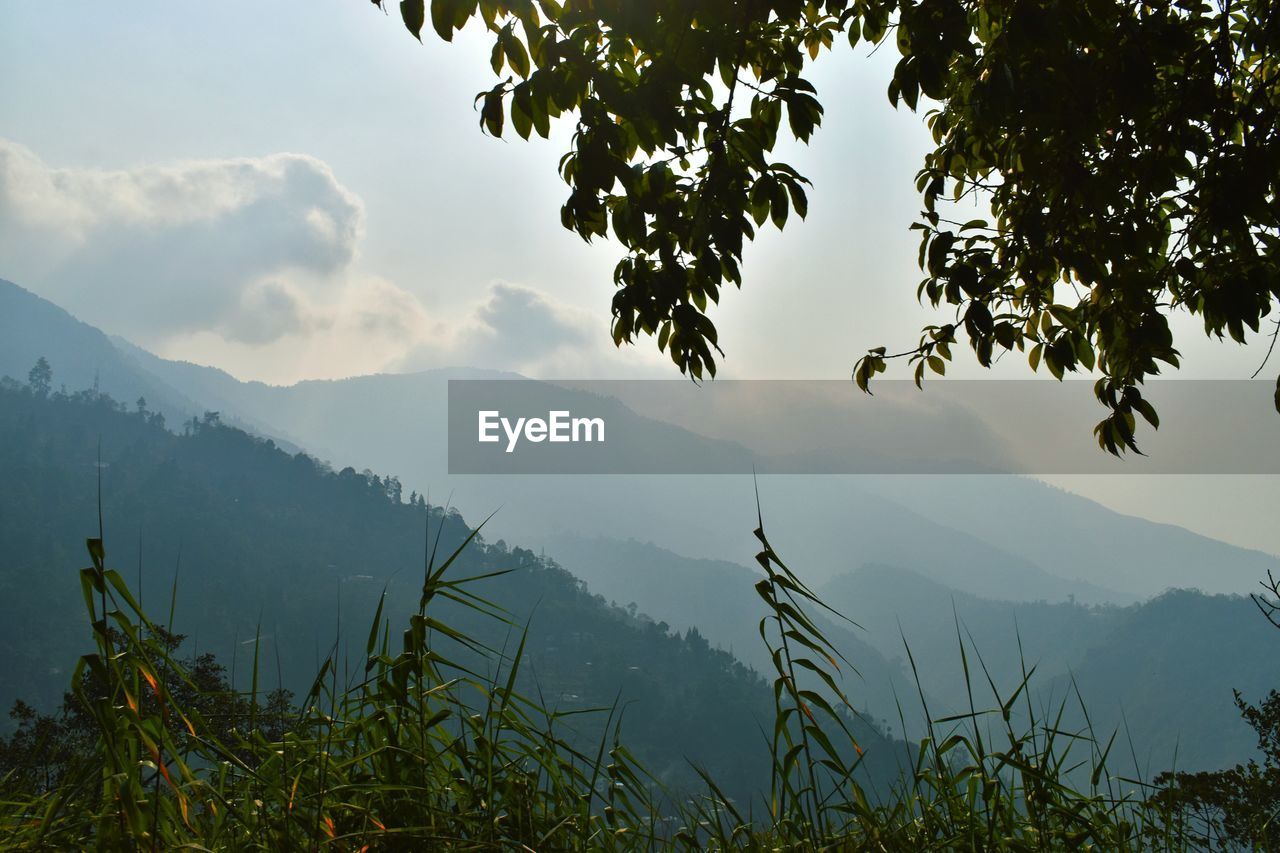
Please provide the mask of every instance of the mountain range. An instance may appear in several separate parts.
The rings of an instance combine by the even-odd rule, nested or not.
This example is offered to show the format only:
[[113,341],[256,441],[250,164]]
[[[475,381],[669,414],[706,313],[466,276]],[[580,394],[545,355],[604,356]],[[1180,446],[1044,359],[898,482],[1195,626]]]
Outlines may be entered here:
[[[912,714],[914,686],[903,642],[910,646],[925,689],[924,701],[952,710],[968,695],[956,676],[959,643],[970,641],[1005,686],[1025,662],[1036,665],[1047,699],[1079,688],[1096,718],[1116,727],[1136,713],[1160,721],[1159,736],[1142,747],[1161,762],[1177,747],[1182,758],[1201,767],[1239,758],[1251,749],[1229,700],[1232,687],[1254,694],[1277,681],[1266,650],[1267,628],[1242,595],[1280,564],[1275,557],[1111,510],[1025,476],[860,477],[770,476],[757,480],[766,526],[782,554],[859,628],[833,617],[822,624],[860,670],[853,701],[890,729],[900,703]],[[636,476],[450,477],[447,466],[445,392],[449,378],[517,378],[510,374],[459,368],[273,386],[239,380],[220,370],[162,358],[99,330],[11,283],[0,281],[0,373],[21,380],[39,356],[49,359],[58,385],[96,388],[126,402],[142,397],[174,427],[210,413],[295,455],[300,449],[332,470],[378,472],[475,518],[501,507],[485,534],[549,556],[607,600],[706,640],[759,670],[765,663],[754,640],[759,611],[751,590],[757,491],[749,477]],[[671,427],[672,452],[699,453],[708,440],[690,430]],[[1208,636],[1179,629],[1200,615],[1216,628]],[[1184,672],[1179,661],[1203,660],[1204,672]],[[1231,666],[1212,666],[1214,656],[1231,658]],[[1193,587],[1211,594],[1168,591]]]
[[[563,532],[654,541],[682,555],[750,562],[752,543],[741,532],[755,517],[755,496],[749,477],[452,477],[448,475],[446,389],[449,378],[510,378],[514,375],[460,368],[299,383],[285,387],[240,381],[220,370],[161,358],[85,324],[11,283],[0,282],[0,374],[21,378],[40,355],[52,362],[56,381],[74,389],[94,384],[123,401],[146,395],[151,407],[177,420],[217,410],[225,421],[272,438],[285,447],[303,448],[337,466],[395,472],[408,488],[452,498],[470,516],[503,508],[494,525],[506,537],[538,548]],[[1196,587],[1212,592],[1245,593],[1280,562],[1274,556],[1228,545],[1178,528],[1129,517],[1030,478],[1008,476],[773,476],[760,478],[762,499],[776,531],[789,543],[793,561],[819,582],[872,562],[903,566],[960,589],[999,599],[1130,603],[1174,587]],[[706,439],[675,427],[671,452],[701,453]]]

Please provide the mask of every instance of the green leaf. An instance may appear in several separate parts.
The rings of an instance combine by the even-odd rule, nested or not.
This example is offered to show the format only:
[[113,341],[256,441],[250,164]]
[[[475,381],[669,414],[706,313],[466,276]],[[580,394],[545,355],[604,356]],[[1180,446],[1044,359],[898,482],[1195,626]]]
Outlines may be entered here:
[[95,566],[99,571],[103,570],[105,558],[105,553],[102,538],[91,538],[86,540],[87,549]]
[[523,43],[510,29],[504,30],[503,43],[507,59],[512,69],[523,79],[528,78],[530,71],[530,60],[526,49]]
[[503,66],[505,57],[504,46],[502,39],[498,39],[494,44],[490,57],[490,64],[495,75],[500,74]]
[[523,140],[529,138],[533,122],[533,111],[528,83],[521,83],[514,88],[510,110],[513,127]]
[[1158,429],[1159,427],[1159,419],[1153,406],[1146,399],[1138,399],[1132,402],[1133,408],[1137,410],[1152,427]]
[[1081,335],[1077,341],[1076,346],[1076,353],[1079,360],[1086,370],[1092,371],[1096,363],[1096,358],[1094,349],[1087,336]]
[[1060,381],[1064,378],[1064,371],[1063,367],[1058,361],[1052,349],[1048,349],[1045,361],[1046,366],[1052,376],[1056,379]]
[[483,106],[481,112],[481,126],[494,137],[501,137],[505,120],[502,93],[499,87],[485,94]]
[[425,21],[425,15],[424,0],[402,0],[400,7],[401,16],[406,27],[413,36],[421,42],[421,31]]
[[916,65],[913,57],[907,57],[900,62],[895,75],[895,79],[901,94],[902,99],[913,112],[916,110],[920,91]]
[[782,230],[787,220],[789,211],[789,196],[784,186],[779,182],[774,181],[771,187],[770,210],[773,224],[777,229]]
[[[451,8],[451,0],[432,0],[431,9],[431,17],[433,27],[442,40],[451,41],[453,33],[453,12]],[[421,7],[422,3],[418,2],[417,6]]]
[[797,214],[803,219],[806,218],[808,210],[808,200],[805,191],[798,181],[792,180],[787,181],[785,185],[790,196],[792,206]]

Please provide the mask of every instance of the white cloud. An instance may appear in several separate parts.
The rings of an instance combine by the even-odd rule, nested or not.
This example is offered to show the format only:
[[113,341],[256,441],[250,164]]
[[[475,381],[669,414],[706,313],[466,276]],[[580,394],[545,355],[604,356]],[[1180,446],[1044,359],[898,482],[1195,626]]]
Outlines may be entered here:
[[[162,356],[218,366],[239,377],[284,385],[305,378],[334,378],[384,371],[419,341],[431,324],[417,298],[383,279],[352,274],[334,299],[321,305],[314,304],[299,286],[288,280],[270,280],[261,291],[247,291],[247,299],[258,301],[259,315],[270,318],[277,304],[285,315],[300,303],[300,324],[296,331],[269,339],[257,334],[248,320],[231,336],[220,328],[202,330],[170,338],[154,349]],[[275,319],[266,319],[266,326],[277,328]]]
[[443,366],[464,366],[515,371],[532,377],[587,378],[616,378],[641,375],[663,375],[656,369],[662,362],[650,356],[650,349],[634,348],[620,352],[612,344],[607,318],[565,304],[536,289],[504,283],[493,285],[465,316],[452,323],[436,323],[428,336],[395,364],[396,369],[411,370]]
[[164,355],[215,364],[241,376],[275,382],[441,366],[471,366],[520,371],[535,376],[580,377],[648,373],[657,358],[640,358],[644,349],[618,355],[609,338],[607,319],[564,304],[537,290],[497,283],[457,317],[430,317],[417,297],[397,285],[359,269],[365,222],[363,202],[339,182],[325,162],[300,154],[148,165],[128,170],[53,168],[26,147],[0,138],[0,256],[7,265],[0,274],[42,294],[87,321]]
[[324,162],[303,155],[279,154],[261,158],[190,162],[117,171],[51,168],[25,147],[0,139],[0,253],[19,269],[5,272],[97,324],[150,345],[184,334],[212,330],[232,341],[264,343],[305,331],[317,321],[317,304],[341,291],[363,233],[364,213],[361,201],[338,182]]

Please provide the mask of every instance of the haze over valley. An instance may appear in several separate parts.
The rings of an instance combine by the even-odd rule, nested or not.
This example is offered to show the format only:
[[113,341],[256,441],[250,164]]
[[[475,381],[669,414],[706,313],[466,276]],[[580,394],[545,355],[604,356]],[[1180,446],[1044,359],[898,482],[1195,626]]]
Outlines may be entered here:
[[[123,433],[103,432],[105,513],[122,565],[146,558],[148,595],[162,595],[181,551],[185,567],[179,587],[192,634],[205,646],[236,654],[235,644],[255,631],[257,612],[273,614],[270,634],[292,687],[300,689],[317,644],[339,617],[360,623],[382,585],[411,582],[420,547],[410,523],[385,553],[375,526],[325,519],[337,509],[297,509],[345,541],[337,551],[311,533],[261,533],[255,543],[300,536],[319,549],[313,561],[296,554],[282,561],[244,550],[241,529],[268,521],[301,496],[266,487],[292,456],[339,475],[332,488],[374,476],[396,495],[382,513],[406,512],[411,492],[476,522],[492,513],[483,538],[546,559],[570,585],[580,582],[622,633],[660,623],[678,640],[693,633],[730,660],[763,674],[770,664],[755,627],[765,612],[752,587],[761,576],[750,556],[756,497],[750,476],[449,476],[446,463],[445,388],[449,378],[512,378],[514,374],[461,368],[274,386],[242,382],[217,369],[166,360],[84,323],[14,284],[0,282],[0,374],[19,376],[41,356],[50,360],[56,385],[145,402],[181,439],[92,404],[73,416],[84,425],[53,470],[33,469],[22,418],[56,416],[47,405],[26,413],[12,389],[6,399],[10,477],[36,478],[30,491],[10,489],[5,545],[28,565],[52,564],[69,573],[81,558],[59,541],[94,521],[92,433],[103,416]],[[960,713],[969,703],[969,687],[956,665],[962,645],[981,657],[1000,689],[1010,689],[1033,666],[1036,697],[1048,706],[1080,694],[1098,726],[1119,730],[1135,713],[1162,724],[1134,738],[1144,772],[1175,759],[1182,767],[1211,768],[1252,755],[1253,737],[1230,703],[1233,688],[1261,693],[1278,673],[1267,650],[1265,621],[1247,618],[1257,579],[1280,569],[1277,558],[1111,510],[1022,476],[774,476],[757,479],[764,516],[781,552],[843,617],[824,616],[827,635],[857,669],[846,685],[856,707],[885,736],[912,739],[926,715]],[[57,695],[64,672],[54,662],[75,649],[69,622],[66,645],[47,650],[47,676],[0,684],[0,699]],[[540,603],[548,594],[504,591],[500,597],[549,649],[565,642],[539,630],[563,624]],[[129,484],[165,459],[193,496],[155,507]],[[1232,661],[1232,666],[1204,666],[1191,702],[1182,679],[1190,659]],[[31,512],[60,519],[38,546],[30,541]],[[671,453],[700,452],[700,437],[675,427]],[[240,506],[223,531],[211,524],[224,500]],[[555,669],[556,655],[537,666],[551,683],[573,679]],[[585,704],[588,689],[602,702],[607,689],[588,686],[564,692]],[[1193,637],[1178,629],[1189,622],[1217,626]],[[678,664],[648,660],[646,673]],[[258,608],[236,611],[246,593]],[[227,448],[205,447],[225,432]],[[280,589],[309,589],[304,601]],[[240,567],[227,576],[222,559]]]

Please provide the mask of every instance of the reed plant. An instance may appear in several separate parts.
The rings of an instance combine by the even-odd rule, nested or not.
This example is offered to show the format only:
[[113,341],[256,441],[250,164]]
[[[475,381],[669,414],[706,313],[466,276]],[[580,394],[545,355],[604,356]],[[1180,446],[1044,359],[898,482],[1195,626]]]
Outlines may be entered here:
[[[1066,728],[1063,706],[1046,718],[1032,706],[1029,668],[1011,694],[1002,697],[984,666],[959,643],[966,680],[990,688],[992,702],[971,701],[968,712],[930,720],[904,759],[902,777],[890,791],[867,791],[857,777],[864,750],[852,734],[853,707],[845,692],[857,671],[824,636],[812,614],[828,608],[772,548],[761,522],[755,531],[763,575],[755,588],[768,608],[758,631],[770,654],[775,718],[758,746],[772,755],[770,787],[754,802],[733,802],[710,774],[695,767],[705,787],[698,791],[667,791],[627,750],[620,702],[605,708],[556,712],[518,690],[527,626],[472,590],[479,577],[454,577],[450,570],[481,528],[446,555],[428,527],[419,604],[404,626],[390,626],[379,603],[366,636],[364,666],[352,672],[334,644],[304,698],[290,705],[264,690],[256,642],[249,691],[237,696],[236,725],[213,719],[190,699],[204,689],[176,654],[172,622],[152,622],[119,572],[108,567],[102,537],[87,540],[90,565],[79,574],[94,645],[71,679],[75,700],[91,718],[94,737],[56,779],[11,769],[0,783],[0,844],[9,849],[197,850],[535,850],[1097,850],[1180,849],[1188,846],[1183,816],[1136,780],[1112,775],[1107,767],[1115,739]],[[507,648],[489,648],[436,617],[446,600],[508,625],[512,639]],[[590,750],[565,734],[579,714],[602,715],[604,734]]]

